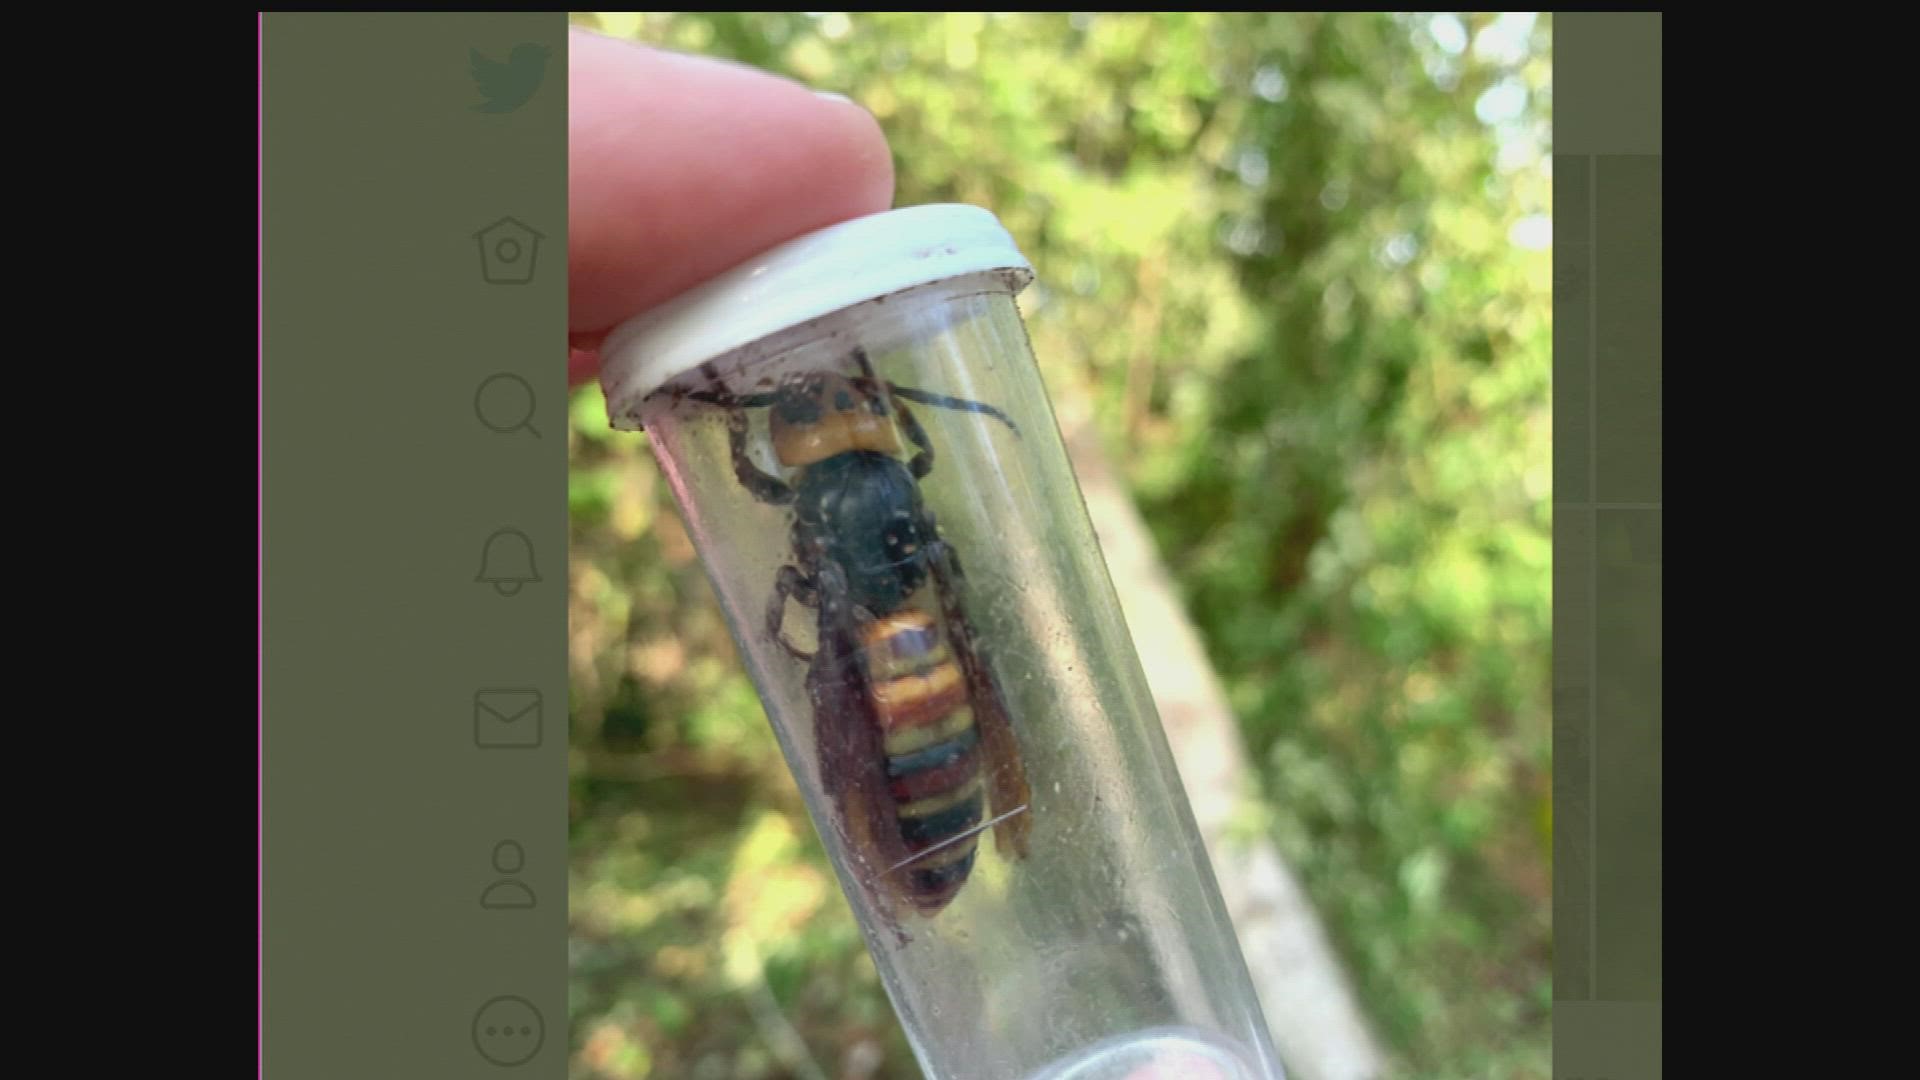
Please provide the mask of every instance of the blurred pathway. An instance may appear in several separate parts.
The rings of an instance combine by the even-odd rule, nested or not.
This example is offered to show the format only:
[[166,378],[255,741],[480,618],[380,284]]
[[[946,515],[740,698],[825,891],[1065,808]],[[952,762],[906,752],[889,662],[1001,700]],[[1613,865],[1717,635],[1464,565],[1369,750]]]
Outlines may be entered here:
[[1233,713],[1139,514],[1088,430],[1070,428],[1064,433],[1113,580],[1129,584],[1120,593],[1123,609],[1277,1046],[1292,1080],[1374,1080],[1383,1075],[1383,1059],[1314,911],[1271,842],[1229,843],[1224,837],[1234,810],[1254,781]]

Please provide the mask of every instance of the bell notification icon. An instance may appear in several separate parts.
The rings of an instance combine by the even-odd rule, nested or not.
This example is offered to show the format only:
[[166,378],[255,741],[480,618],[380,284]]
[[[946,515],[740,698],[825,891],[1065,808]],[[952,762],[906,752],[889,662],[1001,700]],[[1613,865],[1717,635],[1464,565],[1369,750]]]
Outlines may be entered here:
[[483,548],[480,570],[474,580],[479,583],[491,585],[501,596],[515,596],[524,584],[540,582],[542,578],[536,568],[531,540],[521,530],[508,527],[497,530],[488,537]]

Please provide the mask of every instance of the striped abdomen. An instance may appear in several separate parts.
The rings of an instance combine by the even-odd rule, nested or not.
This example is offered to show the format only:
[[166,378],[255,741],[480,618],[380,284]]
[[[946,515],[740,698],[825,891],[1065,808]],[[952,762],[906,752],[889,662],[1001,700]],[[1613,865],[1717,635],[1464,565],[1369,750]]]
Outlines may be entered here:
[[940,909],[957,893],[973,866],[985,804],[976,732],[965,676],[950,650],[938,620],[923,611],[903,610],[877,620],[869,629],[864,643],[875,711],[883,730],[887,782],[895,805],[900,834],[912,861],[896,872],[904,878],[906,895],[927,914]]

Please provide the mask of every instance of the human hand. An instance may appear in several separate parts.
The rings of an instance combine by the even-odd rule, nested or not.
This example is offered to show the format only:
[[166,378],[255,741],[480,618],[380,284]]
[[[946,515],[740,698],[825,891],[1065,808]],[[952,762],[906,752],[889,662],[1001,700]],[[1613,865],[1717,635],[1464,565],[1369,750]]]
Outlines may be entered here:
[[894,178],[890,150],[875,118],[858,106],[744,65],[671,53],[575,29],[570,32],[569,109],[569,385],[578,385],[598,373],[598,344],[611,328],[781,242],[844,220],[892,208]]

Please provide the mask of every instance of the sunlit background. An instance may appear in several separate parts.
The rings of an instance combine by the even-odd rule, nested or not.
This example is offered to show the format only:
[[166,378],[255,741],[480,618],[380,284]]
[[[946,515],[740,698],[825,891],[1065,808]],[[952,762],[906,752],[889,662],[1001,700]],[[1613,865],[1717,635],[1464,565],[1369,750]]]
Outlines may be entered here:
[[[1309,893],[1397,1077],[1548,1077],[1550,1069],[1550,15],[578,13],[576,24],[672,48],[745,61],[854,98],[876,114],[893,144],[900,204],[965,201],[997,212],[1039,271],[1020,303],[1062,424],[1087,423],[1141,510],[1228,695],[1256,775],[1247,828],[1274,842]],[[919,1075],[642,436],[609,432],[597,389],[574,398],[571,444],[571,1072],[575,1078],[911,1078]]]

